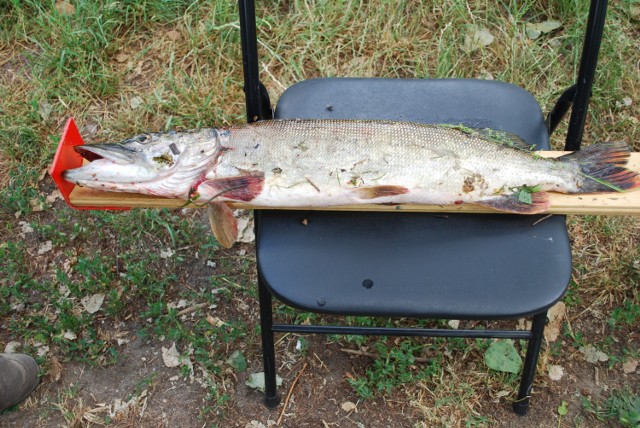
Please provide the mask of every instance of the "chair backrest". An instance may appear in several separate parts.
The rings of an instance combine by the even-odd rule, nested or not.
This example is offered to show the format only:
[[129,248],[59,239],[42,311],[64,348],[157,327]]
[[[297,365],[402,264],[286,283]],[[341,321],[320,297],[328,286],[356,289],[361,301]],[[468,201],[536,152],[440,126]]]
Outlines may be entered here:
[[[565,150],[580,150],[581,143],[588,110],[588,105],[591,94],[603,32],[608,0],[591,0],[583,45],[581,59],[576,84],[567,89],[559,99],[547,118],[548,130],[551,134],[571,105],[572,109],[565,145]],[[259,66],[256,29],[255,8],[255,0],[239,0],[239,6],[243,64],[247,119],[249,123],[273,118],[273,112],[270,105],[269,96],[264,86],[259,79]]]

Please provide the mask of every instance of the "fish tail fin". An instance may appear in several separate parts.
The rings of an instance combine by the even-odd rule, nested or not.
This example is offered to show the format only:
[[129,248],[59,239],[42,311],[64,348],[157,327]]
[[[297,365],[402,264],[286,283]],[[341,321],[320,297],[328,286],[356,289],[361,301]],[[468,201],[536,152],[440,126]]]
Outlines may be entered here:
[[584,178],[579,193],[594,193],[601,192],[622,191],[640,187],[640,177],[638,173],[625,167],[630,157],[630,150],[627,144],[623,142],[609,142],[593,144],[582,150],[558,157],[558,161],[577,163]]

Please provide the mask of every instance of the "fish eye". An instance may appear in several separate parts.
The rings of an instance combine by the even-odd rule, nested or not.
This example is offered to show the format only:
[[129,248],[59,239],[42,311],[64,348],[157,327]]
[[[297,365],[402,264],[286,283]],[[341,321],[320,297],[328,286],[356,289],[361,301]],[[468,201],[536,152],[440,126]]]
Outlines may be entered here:
[[144,134],[136,137],[136,140],[141,143],[145,143],[148,139],[148,135]]

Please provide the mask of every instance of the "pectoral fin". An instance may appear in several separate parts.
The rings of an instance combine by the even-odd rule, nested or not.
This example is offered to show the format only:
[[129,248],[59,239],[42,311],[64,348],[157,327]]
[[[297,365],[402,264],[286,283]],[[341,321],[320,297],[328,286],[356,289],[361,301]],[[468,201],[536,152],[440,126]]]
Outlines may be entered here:
[[226,203],[222,202],[210,202],[208,205],[208,215],[212,231],[217,241],[226,248],[231,248],[237,239],[238,233],[237,223],[232,211]]
[[382,185],[378,186],[358,187],[351,192],[357,196],[358,198],[367,200],[400,195],[408,193],[410,191],[405,187],[401,186],[387,185]]
[[233,200],[249,202],[260,194],[264,186],[264,174],[261,172],[246,171],[246,175],[230,177],[218,178],[204,181],[198,186],[197,191],[200,196],[201,200],[210,200],[219,197],[223,197],[228,200]]

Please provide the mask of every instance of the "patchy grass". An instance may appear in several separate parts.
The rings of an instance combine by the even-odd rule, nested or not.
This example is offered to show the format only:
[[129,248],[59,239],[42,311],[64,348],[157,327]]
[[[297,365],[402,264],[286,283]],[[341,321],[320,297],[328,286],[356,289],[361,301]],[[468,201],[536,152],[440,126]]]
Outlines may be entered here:
[[618,422],[621,426],[630,428],[637,427],[640,423],[640,396],[627,390],[613,392],[611,396],[599,403],[594,404],[584,399],[583,406],[585,410],[595,415],[598,420],[614,423]]
[[[55,196],[50,178],[45,175],[66,118],[73,115],[86,141],[114,141],[145,131],[242,123],[244,115],[239,27],[235,2],[176,0],[114,1],[11,1],[0,4],[0,216],[0,344],[18,343],[19,350],[37,355],[45,377],[37,396],[19,411],[37,413],[37,422],[71,426],[149,424],[168,420],[152,406],[164,399],[177,411],[174,425],[212,424],[263,418],[259,395],[244,391],[244,375],[226,362],[235,351],[240,351],[253,371],[261,371],[254,266],[251,245],[222,251],[211,238],[201,213],[194,211],[139,210],[119,213],[71,211]],[[547,112],[562,91],[575,80],[588,1],[453,1],[430,4],[408,0],[258,2],[261,77],[275,102],[290,84],[318,76],[357,76],[415,78],[460,77],[507,80],[531,91]],[[297,351],[298,336],[283,335],[278,342],[279,371],[285,378],[283,395],[305,361],[311,366],[300,380],[295,400],[324,413],[309,417],[295,410],[285,419],[291,426],[331,419],[343,402],[355,402],[358,408],[334,423],[361,422],[367,426],[385,421],[406,421],[406,426],[493,426],[507,419],[518,378],[490,371],[482,360],[490,341],[364,338],[354,337],[309,338],[304,352]],[[544,348],[532,401],[536,409],[555,409],[517,422],[525,426],[618,424],[625,427],[637,406],[639,369],[627,372],[638,359],[638,284],[640,280],[640,221],[635,217],[568,217],[574,255],[574,270],[561,337]],[[630,0],[611,2],[584,143],[623,139],[640,151],[640,96],[637,4]],[[111,386],[111,393],[75,387],[83,378],[70,375],[78,365]],[[562,27],[533,41],[524,26],[549,19],[561,21]],[[166,369],[160,351],[174,344],[184,360],[177,368]],[[299,314],[277,305],[277,316],[296,322],[323,321],[319,315]],[[590,345],[607,355],[609,360],[588,364],[580,350]],[[489,45],[465,47],[480,29],[495,37]],[[396,325],[397,321],[351,318],[352,325]],[[82,300],[104,295],[99,311],[89,314]],[[548,379],[548,369],[559,364],[566,374],[559,382]],[[554,147],[562,148],[566,119],[553,137]],[[349,358],[342,348],[361,353]]]

